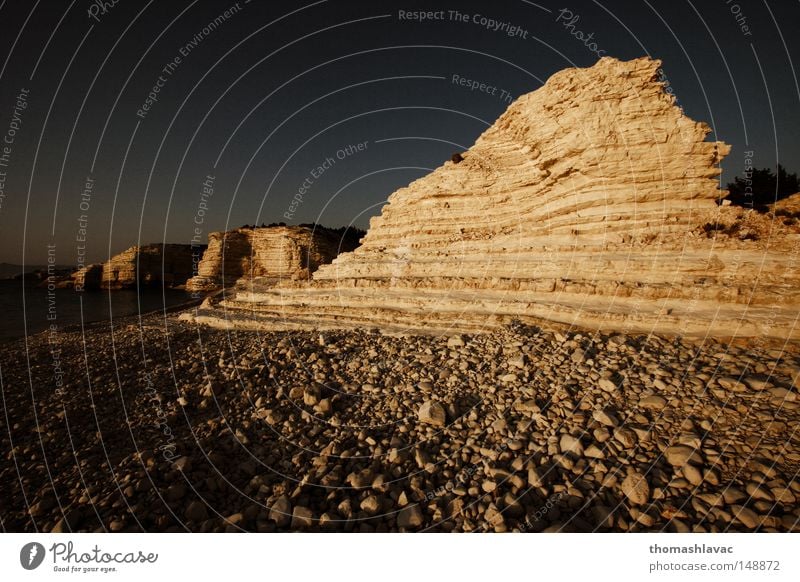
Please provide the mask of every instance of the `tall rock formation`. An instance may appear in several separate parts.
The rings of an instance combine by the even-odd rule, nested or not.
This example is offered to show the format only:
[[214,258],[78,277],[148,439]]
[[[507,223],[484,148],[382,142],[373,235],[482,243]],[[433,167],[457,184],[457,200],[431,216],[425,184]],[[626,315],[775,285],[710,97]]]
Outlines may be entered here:
[[731,149],[723,142],[705,141],[710,127],[686,117],[658,79],[659,61],[645,58],[624,62],[605,57],[588,69],[567,69],[552,76],[542,88],[519,98],[455,163],[449,160],[430,174],[391,194],[379,217],[373,218],[362,246],[319,268],[310,283],[286,282],[263,292],[240,291],[220,309],[200,311],[196,320],[214,325],[279,329],[283,328],[369,326],[391,331],[487,330],[517,319],[523,322],[596,329],[690,335],[799,337],[794,323],[798,309],[800,231],[797,226],[739,209],[719,206],[718,163]]
[[362,231],[334,230],[319,226],[274,226],[237,229],[225,232],[214,232],[209,235],[209,244],[197,269],[197,275],[187,282],[187,290],[194,291],[212,290],[222,287],[230,287],[240,280],[251,282],[258,279],[264,279],[274,282],[284,279],[307,279],[321,265],[331,262],[339,253],[353,250],[358,243],[357,235]]

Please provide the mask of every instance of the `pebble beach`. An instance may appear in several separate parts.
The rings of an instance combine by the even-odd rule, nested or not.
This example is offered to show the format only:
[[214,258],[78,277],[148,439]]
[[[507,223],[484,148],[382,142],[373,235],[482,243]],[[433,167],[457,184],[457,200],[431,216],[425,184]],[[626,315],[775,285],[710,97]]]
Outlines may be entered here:
[[394,337],[368,331],[266,333],[214,330],[176,319],[176,314],[157,314],[94,324],[88,328],[40,334],[4,344],[0,354],[4,414],[0,419],[4,455],[0,470],[3,530],[35,532],[324,531],[347,532],[433,531],[438,532],[644,532],[797,531],[800,527],[800,434],[800,350],[793,344],[740,343],[634,335],[547,331],[516,324],[489,334]]

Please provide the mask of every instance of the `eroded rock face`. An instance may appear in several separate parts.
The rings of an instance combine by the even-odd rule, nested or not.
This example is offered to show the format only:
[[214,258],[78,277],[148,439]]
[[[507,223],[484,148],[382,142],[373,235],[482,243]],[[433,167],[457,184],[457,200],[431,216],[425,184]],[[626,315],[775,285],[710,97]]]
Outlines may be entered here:
[[[637,332],[797,337],[793,322],[798,307],[800,228],[737,208],[719,206],[718,163],[731,149],[723,142],[707,141],[708,126],[686,117],[658,80],[659,61],[643,58],[625,62],[605,57],[588,69],[567,69],[552,76],[542,88],[519,98],[455,164],[450,160],[430,174],[391,195],[380,216],[373,218],[362,245],[315,272],[311,283],[284,283],[273,290],[258,293],[242,291],[224,305],[227,310],[241,308],[243,316],[225,324],[254,328],[339,327],[367,325],[393,331],[489,330],[516,319],[529,323]],[[198,321],[220,324],[220,312],[202,312]]]
[[134,246],[114,256],[102,265],[102,271],[100,279],[100,287],[105,288],[117,289],[135,287],[138,283],[148,285],[181,286],[193,275],[193,251],[191,245],[177,244],[152,244],[140,246]]
[[355,237],[347,235],[343,237],[341,232],[318,226],[273,226],[256,228],[241,228],[225,232],[214,232],[209,235],[209,244],[197,269],[197,275],[186,284],[189,291],[201,291],[233,286],[237,281],[250,282],[256,279],[264,279],[278,281],[283,279],[306,280],[320,265],[331,262],[339,253],[353,250],[358,242]]

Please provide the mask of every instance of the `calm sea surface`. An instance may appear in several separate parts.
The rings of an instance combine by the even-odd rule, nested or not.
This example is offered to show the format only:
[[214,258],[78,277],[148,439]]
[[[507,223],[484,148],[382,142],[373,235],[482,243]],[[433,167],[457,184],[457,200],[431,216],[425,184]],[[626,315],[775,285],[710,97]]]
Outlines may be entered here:
[[56,321],[59,328],[81,324],[81,298],[84,323],[150,312],[175,306],[190,301],[190,295],[182,291],[148,288],[138,292],[134,290],[101,291],[77,293],[70,289],[55,289],[55,299],[48,298],[48,290],[30,284],[23,286],[20,281],[0,280],[0,342],[44,331],[51,323],[47,317],[51,306],[55,308]]

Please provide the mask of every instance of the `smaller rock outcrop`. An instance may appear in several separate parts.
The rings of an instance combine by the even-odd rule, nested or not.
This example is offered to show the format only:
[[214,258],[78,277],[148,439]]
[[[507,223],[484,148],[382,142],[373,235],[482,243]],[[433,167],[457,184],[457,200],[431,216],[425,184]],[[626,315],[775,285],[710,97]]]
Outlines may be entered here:
[[99,287],[106,289],[121,289],[134,287],[138,284],[147,285],[160,285],[175,287],[183,285],[194,274],[193,246],[185,244],[162,244],[158,243],[132,247],[112,257],[101,265],[93,264],[76,271],[73,275],[76,289],[90,289]]
[[83,267],[73,272],[71,276],[73,287],[76,291],[92,290],[99,289],[102,283],[103,263],[94,263]]
[[364,233],[355,229],[331,229],[315,225],[279,226],[240,228],[225,232],[214,232],[209,234],[209,245],[198,266],[196,275],[187,282],[187,291],[206,291],[232,286],[242,280],[251,281],[255,279],[270,280],[306,280],[321,265],[329,263],[341,252],[349,252],[358,246],[358,237]]

